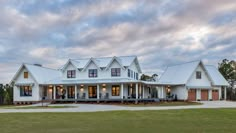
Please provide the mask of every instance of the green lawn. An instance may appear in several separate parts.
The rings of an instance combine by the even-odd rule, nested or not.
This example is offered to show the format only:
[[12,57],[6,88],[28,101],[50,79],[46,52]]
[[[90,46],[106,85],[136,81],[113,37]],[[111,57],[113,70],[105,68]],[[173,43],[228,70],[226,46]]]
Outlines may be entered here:
[[45,109],[60,108],[74,108],[78,106],[17,106],[11,105],[13,106],[9,105],[7,106],[0,106],[0,109]]
[[146,104],[142,103],[136,104],[121,104],[122,106],[125,105],[124,106],[139,107],[154,106],[181,106],[196,105],[202,105],[202,103],[194,102],[187,102],[176,101],[172,102],[162,102],[150,103]]
[[195,109],[193,110],[180,110],[146,111],[121,111],[107,112],[85,113],[18,113],[0,114],[0,125],[1,133],[224,133],[231,133],[236,131],[236,126],[234,125],[236,122],[236,109]]

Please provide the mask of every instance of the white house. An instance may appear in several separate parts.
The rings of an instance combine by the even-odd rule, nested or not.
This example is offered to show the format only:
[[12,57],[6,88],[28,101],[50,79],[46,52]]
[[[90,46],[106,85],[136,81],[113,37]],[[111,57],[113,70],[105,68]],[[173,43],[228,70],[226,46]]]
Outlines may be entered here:
[[222,95],[223,86],[224,87],[229,85],[215,67],[211,66],[206,66],[200,61],[192,62],[168,67],[161,77],[159,81],[153,82],[141,81],[140,78],[142,72],[137,56],[125,56],[117,57],[113,57],[81,59],[69,59],[63,67],[59,69],[52,69],[44,67],[40,65],[22,64],[20,68],[13,78],[11,82],[14,83],[14,104],[31,103],[35,103],[39,102],[44,98],[51,101],[71,101],[75,102],[80,101],[94,101],[98,102],[107,101],[123,101],[125,100],[138,102],[138,101],[158,99],[164,99],[172,95],[177,95],[178,100],[218,100],[227,97]]
[[228,82],[227,82],[217,69],[216,67],[212,66],[205,65],[200,61],[192,61],[194,62],[190,62],[172,66],[167,67],[166,71],[163,74],[158,82],[159,85],[164,85],[165,89],[162,89],[167,92],[162,94],[169,94],[167,93],[176,94],[179,100],[187,100],[191,101],[202,100],[215,100],[226,99],[226,86],[229,86]]

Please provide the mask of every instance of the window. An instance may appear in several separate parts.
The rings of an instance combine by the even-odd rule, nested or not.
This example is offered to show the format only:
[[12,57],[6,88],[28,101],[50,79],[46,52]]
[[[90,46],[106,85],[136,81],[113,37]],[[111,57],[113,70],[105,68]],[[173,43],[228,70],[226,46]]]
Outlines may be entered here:
[[201,73],[202,72],[198,71],[196,73],[196,79],[201,79]]
[[28,77],[28,72],[24,72],[24,78],[27,79]]
[[32,96],[32,88],[29,86],[21,86],[20,89],[20,96]]
[[133,78],[134,78],[134,80],[136,75],[134,71],[133,74],[134,75]]
[[130,69],[128,69],[128,77],[130,77],[131,76],[130,71]]
[[89,69],[89,77],[97,77],[97,69]]
[[133,78],[133,71],[131,69],[130,74],[131,72],[131,78]]
[[76,71],[74,70],[68,70],[67,73],[67,78],[75,78],[76,76]]
[[67,88],[67,92],[68,98],[72,98],[72,99],[76,97],[74,97],[75,95],[75,90],[74,86],[68,86]]
[[136,80],[138,80],[139,76],[137,72],[136,75]]
[[112,77],[116,76],[120,76],[120,70],[121,72],[120,68],[111,68],[111,76],[114,76]]
[[112,86],[112,96],[120,96],[120,86],[116,85]]

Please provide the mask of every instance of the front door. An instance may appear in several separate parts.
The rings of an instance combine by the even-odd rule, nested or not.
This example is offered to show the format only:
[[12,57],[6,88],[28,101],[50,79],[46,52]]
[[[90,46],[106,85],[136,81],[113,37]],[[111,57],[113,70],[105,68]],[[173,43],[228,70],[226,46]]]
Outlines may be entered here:
[[95,86],[89,86],[88,88],[89,98],[97,98],[97,87]]

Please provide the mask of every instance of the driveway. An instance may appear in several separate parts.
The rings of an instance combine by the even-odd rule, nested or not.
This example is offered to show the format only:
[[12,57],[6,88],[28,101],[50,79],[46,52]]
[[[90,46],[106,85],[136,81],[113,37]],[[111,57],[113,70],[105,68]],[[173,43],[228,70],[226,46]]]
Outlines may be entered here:
[[134,107],[118,105],[110,105],[92,104],[61,104],[55,105],[57,104],[53,104],[53,106],[75,106],[75,108],[59,108],[41,109],[0,109],[0,113],[6,113],[31,112],[91,112],[108,111],[131,110],[129,111],[141,110],[163,110],[182,109],[188,109],[207,108],[236,108],[236,102],[224,101],[203,101],[205,102],[200,102],[204,104],[202,105],[198,105],[180,106],[165,106],[141,107]]

